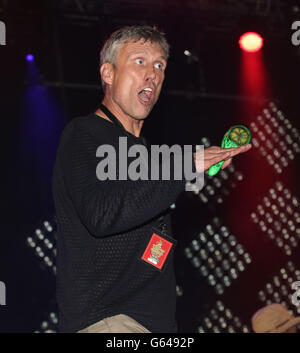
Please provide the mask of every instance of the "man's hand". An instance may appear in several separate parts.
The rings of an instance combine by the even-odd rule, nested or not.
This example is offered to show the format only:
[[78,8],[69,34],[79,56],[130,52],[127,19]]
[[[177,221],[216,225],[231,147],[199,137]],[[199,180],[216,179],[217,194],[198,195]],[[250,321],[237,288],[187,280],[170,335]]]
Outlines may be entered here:
[[[222,169],[226,168],[231,162],[233,157],[241,153],[248,151],[253,146],[250,144],[244,146],[233,148],[223,148],[214,146],[204,149],[204,157],[202,152],[198,152],[194,153],[195,163],[197,172],[201,173],[209,169],[213,165],[225,159],[224,165],[223,163]],[[203,159],[203,163],[201,163],[201,159]]]

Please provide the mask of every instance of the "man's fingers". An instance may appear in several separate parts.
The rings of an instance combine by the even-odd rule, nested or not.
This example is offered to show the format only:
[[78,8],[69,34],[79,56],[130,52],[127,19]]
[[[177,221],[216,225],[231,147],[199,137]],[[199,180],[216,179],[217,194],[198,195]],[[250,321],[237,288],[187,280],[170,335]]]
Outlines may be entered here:
[[219,154],[213,158],[212,158],[210,162],[211,162],[211,165],[213,165],[219,162],[227,159],[231,157],[230,153],[226,152],[222,152],[224,153]]
[[222,169],[224,169],[230,165],[232,161],[232,158],[231,158],[227,160],[226,159],[221,168]]
[[213,155],[218,154],[235,152],[236,154],[244,152],[250,149],[253,146],[250,144],[246,145],[245,145],[238,147],[227,148],[223,148],[212,146],[214,147],[207,148],[205,152],[208,154],[212,154]]
[[208,170],[211,166],[216,164],[222,161],[225,161],[222,167],[222,169],[226,168],[231,162],[233,157],[241,153],[248,151],[253,146],[250,144],[239,147],[228,148],[216,148],[212,147],[207,149],[205,154],[204,161],[204,170]]
[[251,150],[252,145],[250,144],[248,145],[243,146],[236,148],[230,149],[229,154],[230,152],[230,157],[233,157],[241,153],[243,153],[249,150],[250,148]]

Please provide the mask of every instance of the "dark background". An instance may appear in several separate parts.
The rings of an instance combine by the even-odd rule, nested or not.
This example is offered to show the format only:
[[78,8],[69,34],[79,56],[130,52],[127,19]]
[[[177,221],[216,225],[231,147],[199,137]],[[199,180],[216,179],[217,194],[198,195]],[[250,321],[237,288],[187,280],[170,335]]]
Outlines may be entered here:
[[[41,268],[40,261],[26,244],[26,240],[45,221],[53,221],[54,211],[51,189],[51,174],[60,134],[65,124],[75,117],[92,112],[100,102],[102,95],[98,69],[99,51],[105,39],[114,30],[126,24],[154,24],[164,30],[171,45],[171,54],[160,100],[144,124],[143,133],[153,144],[201,144],[201,137],[208,137],[211,144],[220,145],[223,136],[230,126],[241,122],[249,124],[271,101],[275,102],[294,127],[300,129],[299,116],[300,48],[291,44],[291,25],[294,20],[300,20],[300,1],[183,1],[179,0],[103,1],[84,0],[76,1],[10,1],[0,0],[0,20],[6,23],[7,39],[6,46],[0,46],[0,98],[2,163],[0,278],[6,285],[7,306],[0,306],[0,332],[32,332],[39,329],[41,323],[56,306],[54,297],[55,277],[50,270]],[[250,254],[253,260],[252,264],[224,293],[221,300],[249,326],[251,314],[263,305],[257,298],[257,291],[290,259],[299,267],[299,247],[295,248],[291,256],[286,256],[258,227],[252,232],[250,214],[277,179],[286,183],[293,194],[299,197],[299,154],[279,177],[253,147],[251,153],[251,168],[247,169],[246,156],[236,158],[235,166],[244,173],[239,199],[239,186],[233,190],[222,205],[208,207],[191,193],[184,193],[179,197],[173,219],[174,234],[179,241],[176,250],[176,267],[178,283],[184,294],[178,297],[178,320],[180,331],[196,332],[197,326],[212,305],[220,298],[185,258],[184,249],[215,216],[220,217]],[[262,55],[269,91],[245,95],[241,90],[241,51],[238,45],[239,36],[250,29],[261,33],[264,39]],[[29,68],[24,56],[29,53],[35,54],[35,73]],[[247,118],[240,115],[241,108],[251,104],[252,113]],[[192,58],[184,55],[186,48],[192,53]]]

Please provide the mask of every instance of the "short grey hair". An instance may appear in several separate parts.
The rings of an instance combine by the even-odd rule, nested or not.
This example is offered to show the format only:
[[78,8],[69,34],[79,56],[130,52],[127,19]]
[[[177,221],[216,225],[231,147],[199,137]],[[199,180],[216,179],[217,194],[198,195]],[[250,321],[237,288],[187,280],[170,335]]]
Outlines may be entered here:
[[[164,32],[160,31],[157,27],[153,27],[144,25],[136,25],[134,26],[125,26],[112,33],[106,41],[103,46],[100,52],[100,67],[106,62],[116,65],[118,55],[121,48],[125,43],[133,41],[133,42],[137,42],[143,39],[145,41],[151,41],[152,43],[156,43],[160,45],[165,53],[168,60],[170,47],[166,39]],[[101,77],[101,83],[104,92],[105,90],[105,83]]]

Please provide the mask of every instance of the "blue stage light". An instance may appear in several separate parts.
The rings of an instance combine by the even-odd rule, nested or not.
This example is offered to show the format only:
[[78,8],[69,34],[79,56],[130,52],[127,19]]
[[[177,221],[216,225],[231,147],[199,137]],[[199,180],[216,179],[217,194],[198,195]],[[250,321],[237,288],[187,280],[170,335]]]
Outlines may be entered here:
[[28,54],[26,55],[26,59],[28,62],[32,62],[34,60],[34,56],[32,54]]

